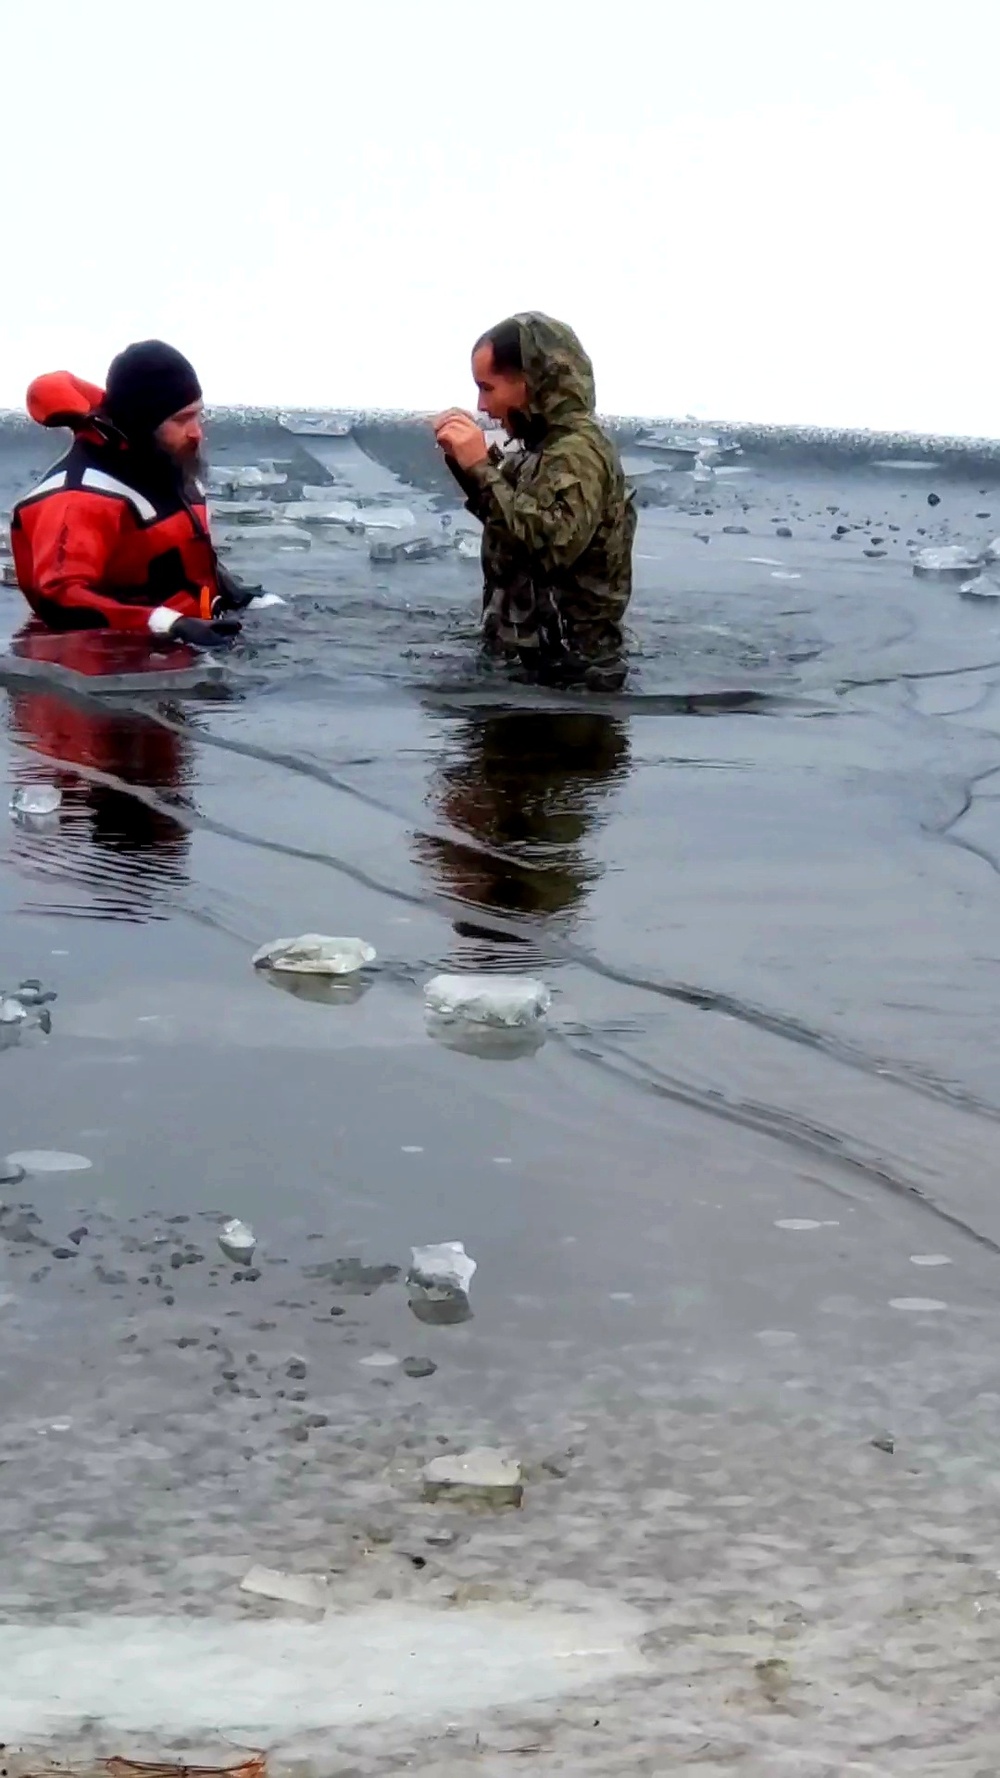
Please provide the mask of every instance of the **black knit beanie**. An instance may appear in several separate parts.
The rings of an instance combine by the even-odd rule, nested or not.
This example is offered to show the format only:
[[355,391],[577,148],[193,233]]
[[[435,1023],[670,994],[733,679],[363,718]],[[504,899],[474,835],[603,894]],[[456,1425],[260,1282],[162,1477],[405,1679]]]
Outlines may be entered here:
[[104,410],[115,426],[129,439],[142,439],[151,435],[163,421],[202,398],[202,390],[192,365],[178,350],[157,339],[131,344],[113,360],[107,376]]

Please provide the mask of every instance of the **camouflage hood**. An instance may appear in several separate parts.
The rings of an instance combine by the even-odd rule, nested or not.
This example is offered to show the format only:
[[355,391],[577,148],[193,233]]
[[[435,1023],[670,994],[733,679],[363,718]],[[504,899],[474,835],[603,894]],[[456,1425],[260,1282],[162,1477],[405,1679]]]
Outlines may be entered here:
[[514,316],[520,330],[522,359],[530,400],[528,419],[546,429],[569,426],[594,415],[596,400],[593,367],[577,336],[569,326],[539,313],[529,312]]

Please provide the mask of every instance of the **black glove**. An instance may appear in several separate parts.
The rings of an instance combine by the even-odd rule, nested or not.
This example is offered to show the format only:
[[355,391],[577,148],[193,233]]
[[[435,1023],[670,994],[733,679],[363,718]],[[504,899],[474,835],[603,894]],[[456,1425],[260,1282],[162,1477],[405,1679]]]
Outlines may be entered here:
[[242,626],[235,618],[220,617],[209,621],[181,616],[172,626],[169,632],[170,638],[198,649],[218,647],[231,643],[241,632]]
[[263,590],[260,585],[246,586],[219,563],[216,566],[216,582],[218,590],[218,596],[215,607],[218,611],[235,610],[245,610]]

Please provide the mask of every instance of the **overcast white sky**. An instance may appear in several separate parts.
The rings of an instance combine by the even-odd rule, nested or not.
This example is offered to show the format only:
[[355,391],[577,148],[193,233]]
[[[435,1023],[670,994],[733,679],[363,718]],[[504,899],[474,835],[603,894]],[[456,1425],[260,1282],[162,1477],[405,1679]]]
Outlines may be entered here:
[[100,381],[113,352],[133,338],[160,334],[190,353],[211,402],[435,407],[471,401],[467,353],[476,334],[516,307],[541,307],[574,323],[594,358],[603,410],[1000,434],[997,316],[1000,305],[1000,5],[982,0],[496,0],[0,0],[3,89],[0,208],[7,230],[0,281],[0,404],[19,406],[31,375],[63,366]]

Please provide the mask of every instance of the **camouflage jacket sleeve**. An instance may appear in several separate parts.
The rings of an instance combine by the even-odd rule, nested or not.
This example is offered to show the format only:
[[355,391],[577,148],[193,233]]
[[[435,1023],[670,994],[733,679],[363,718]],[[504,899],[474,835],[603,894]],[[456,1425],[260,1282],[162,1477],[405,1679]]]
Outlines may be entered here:
[[505,532],[513,545],[527,551],[547,569],[558,570],[571,566],[588,546],[601,520],[607,496],[607,468],[602,456],[588,438],[570,434],[555,441],[540,453],[535,473],[512,484],[493,463],[483,461],[466,474],[479,493],[478,515]]
[[[458,465],[454,458],[446,455],[445,463],[464,494],[467,510],[479,519],[485,519],[483,490],[472,475]],[[503,461],[503,453],[494,445],[490,445],[488,457],[489,463],[499,468]]]

